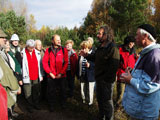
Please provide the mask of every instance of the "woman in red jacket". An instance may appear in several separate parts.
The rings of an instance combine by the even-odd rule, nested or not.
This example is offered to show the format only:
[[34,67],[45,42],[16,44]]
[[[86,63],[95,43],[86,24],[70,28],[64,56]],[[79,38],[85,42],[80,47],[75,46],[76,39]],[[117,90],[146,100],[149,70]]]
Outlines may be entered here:
[[65,46],[68,51],[68,66],[67,71],[67,75],[66,79],[67,77],[68,89],[68,97],[73,97],[74,91],[74,82],[75,78],[76,70],[78,59],[78,57],[75,51],[72,47],[73,47],[74,43],[72,40],[67,40],[65,44]]
[[121,104],[123,93],[125,88],[125,84],[120,81],[120,77],[122,73],[125,73],[125,69],[128,68],[132,69],[131,70],[133,69],[137,59],[137,54],[135,53],[134,46],[135,38],[132,36],[127,36],[124,40],[124,44],[119,47],[120,57],[120,63],[117,73],[117,94],[116,107],[119,107],[120,103]]
[[0,120],[8,120],[8,112],[7,109],[8,111],[7,106],[7,94],[5,90],[0,83]]

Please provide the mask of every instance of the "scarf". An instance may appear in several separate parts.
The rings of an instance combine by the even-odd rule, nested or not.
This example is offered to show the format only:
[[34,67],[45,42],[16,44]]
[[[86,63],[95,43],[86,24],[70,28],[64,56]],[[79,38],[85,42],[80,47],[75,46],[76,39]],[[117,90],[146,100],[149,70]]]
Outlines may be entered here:
[[26,48],[25,50],[26,54],[28,63],[29,73],[30,80],[37,80],[38,78],[38,62],[35,52],[35,50],[32,51],[32,56]]

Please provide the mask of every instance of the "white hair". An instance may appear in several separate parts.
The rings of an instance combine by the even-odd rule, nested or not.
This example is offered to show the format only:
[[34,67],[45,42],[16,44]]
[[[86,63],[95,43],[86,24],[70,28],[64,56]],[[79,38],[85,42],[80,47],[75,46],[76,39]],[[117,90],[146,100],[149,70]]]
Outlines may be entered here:
[[37,39],[36,41],[35,39],[35,46],[38,42],[41,43],[42,43],[41,40]]
[[92,45],[94,42],[93,38],[92,37],[88,37],[87,40],[91,42]]
[[35,47],[35,41],[32,39],[30,39],[26,41],[26,46],[31,47]]
[[147,34],[150,41],[152,42],[156,42],[156,41],[150,33],[145,30],[140,28],[140,31],[141,35]]

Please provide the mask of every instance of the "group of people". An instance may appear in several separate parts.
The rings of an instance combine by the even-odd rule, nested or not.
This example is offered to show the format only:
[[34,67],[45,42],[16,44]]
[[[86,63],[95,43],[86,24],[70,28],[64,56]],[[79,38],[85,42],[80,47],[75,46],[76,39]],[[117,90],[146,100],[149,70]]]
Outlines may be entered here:
[[[99,46],[97,48],[93,47],[94,41],[90,36],[87,40],[81,42],[80,46],[81,50],[76,52],[73,48],[74,43],[73,40],[66,40],[64,48],[61,44],[61,39],[59,35],[53,35],[51,39],[52,43],[50,47],[45,50],[42,49],[42,44],[40,40],[34,40],[30,39],[26,41],[26,47],[21,50],[18,43],[19,39],[18,34],[13,34],[9,42],[6,38],[6,34],[0,29],[0,105],[0,117],[2,120],[6,120],[14,115],[14,107],[16,102],[17,94],[21,94],[21,88],[23,85],[23,90],[27,103],[27,110],[32,113],[34,108],[40,110],[39,103],[40,97],[41,81],[46,80],[47,90],[45,94],[49,105],[49,111],[53,113],[57,98],[57,93],[59,96],[59,102],[62,108],[65,108],[67,97],[74,97],[74,87],[75,75],[80,82],[82,102],[89,105],[93,105],[94,91],[96,91],[99,113],[96,120],[114,120],[114,108],[112,96],[113,96],[113,90],[116,80],[117,90],[117,99],[115,105],[117,107],[122,106],[132,120],[157,120],[159,115],[160,103],[159,105],[160,97],[160,45],[156,43],[156,33],[153,26],[149,24],[143,24],[137,28],[136,36],[128,36],[124,39],[124,43],[118,47],[114,41],[114,34],[112,29],[108,26],[101,26],[98,31],[97,38],[99,42]],[[142,47],[142,51],[138,55],[135,51],[134,46],[135,42],[140,47]]]

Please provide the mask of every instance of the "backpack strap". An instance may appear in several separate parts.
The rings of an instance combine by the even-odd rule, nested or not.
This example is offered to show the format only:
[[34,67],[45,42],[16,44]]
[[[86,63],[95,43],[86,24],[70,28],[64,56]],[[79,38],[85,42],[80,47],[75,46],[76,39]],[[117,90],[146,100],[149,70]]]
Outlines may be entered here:
[[[50,53],[52,50],[52,49],[53,48],[49,47],[48,51],[49,55]],[[64,47],[62,45],[62,51],[64,55]]]
[[64,47],[62,45],[62,51],[64,56]]
[[49,47],[48,51],[49,55],[51,51],[51,47]]
[[[53,48],[51,47],[49,47],[48,51],[49,55],[48,53],[49,57],[50,55],[51,50],[53,53]],[[64,56],[64,47],[62,45],[62,51]],[[49,58],[48,64],[50,67],[50,60]],[[64,64],[64,60],[63,58],[63,62]]]
[[[52,47],[49,47],[48,52],[48,54],[49,52],[48,57],[50,56],[51,48]],[[48,64],[50,68],[50,59],[48,59]]]

